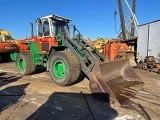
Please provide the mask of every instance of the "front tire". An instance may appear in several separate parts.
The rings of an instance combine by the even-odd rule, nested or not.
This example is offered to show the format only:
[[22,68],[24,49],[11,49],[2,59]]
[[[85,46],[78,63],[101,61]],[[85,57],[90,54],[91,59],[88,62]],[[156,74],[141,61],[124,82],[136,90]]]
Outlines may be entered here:
[[16,60],[16,67],[19,74],[22,75],[22,76],[31,74],[35,71],[36,67],[37,66],[33,65],[32,61],[32,57],[30,52],[21,52],[19,53],[18,54]]
[[65,86],[70,85],[76,82],[77,81],[81,71],[80,66],[80,64],[78,58],[72,53],[68,51],[63,52],[61,51],[62,52],[57,52],[53,54],[51,54],[49,64],[49,72],[52,79],[57,85]]

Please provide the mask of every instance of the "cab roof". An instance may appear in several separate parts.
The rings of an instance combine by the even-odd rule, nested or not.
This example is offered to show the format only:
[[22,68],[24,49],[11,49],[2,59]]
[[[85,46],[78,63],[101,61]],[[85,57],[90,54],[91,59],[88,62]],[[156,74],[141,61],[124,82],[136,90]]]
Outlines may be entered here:
[[63,21],[68,22],[68,23],[72,21],[72,20],[64,17],[53,14],[51,15],[50,15],[40,18],[41,19],[46,19],[59,20]]

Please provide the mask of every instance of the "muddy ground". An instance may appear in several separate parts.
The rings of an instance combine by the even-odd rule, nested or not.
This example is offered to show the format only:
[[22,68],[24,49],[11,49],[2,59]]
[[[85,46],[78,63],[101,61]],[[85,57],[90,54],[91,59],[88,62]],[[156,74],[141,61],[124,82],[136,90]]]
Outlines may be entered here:
[[[26,120],[24,119],[31,120],[95,120],[140,120],[144,120],[148,119],[159,120],[160,118],[160,74],[153,73],[146,71],[135,69],[136,72],[143,81],[145,83],[142,90],[138,91],[137,95],[131,99],[128,105],[123,107],[118,107],[114,105],[101,101],[92,98],[89,88],[89,82],[86,78],[78,83],[74,85],[66,87],[63,87],[55,85],[50,78],[49,73],[42,69],[38,70],[35,74],[23,77],[19,76],[16,71],[14,62],[7,63],[0,63],[0,120]],[[148,118],[144,113],[144,110],[148,114]],[[140,109],[140,105],[144,109],[142,110]]]

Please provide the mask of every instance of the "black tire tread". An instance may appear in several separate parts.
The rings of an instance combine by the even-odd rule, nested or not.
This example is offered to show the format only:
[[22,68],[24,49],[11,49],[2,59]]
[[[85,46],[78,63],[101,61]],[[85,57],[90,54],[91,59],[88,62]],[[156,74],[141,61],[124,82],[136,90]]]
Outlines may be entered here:
[[80,64],[78,58],[71,52],[67,51],[63,52],[68,56],[69,60],[70,61],[72,61],[70,63],[73,68],[72,69],[71,73],[72,73],[70,81],[65,85],[70,85],[76,82],[77,81],[80,74],[81,70]]
[[[30,52],[20,52],[19,55],[23,55],[26,61],[27,66],[26,71],[23,75],[29,75],[35,72],[36,67],[37,66],[33,65],[32,61],[32,57]],[[16,64],[16,66],[17,66],[17,65]]]
[[[68,68],[69,66],[69,71],[67,72],[69,72],[66,78],[60,83],[59,83],[54,79],[58,79],[56,77],[51,79],[58,85],[65,86],[73,85],[72,84],[77,82],[75,81],[77,81],[80,74],[81,70],[80,64],[78,59],[72,52],[68,51],[59,51],[57,52],[56,52],[50,55],[49,60],[53,61],[52,60],[52,58],[54,58],[59,57],[63,60],[64,58],[67,63]],[[51,78],[52,76],[52,72],[50,68],[49,72],[50,70]],[[50,65],[53,63],[49,63]],[[61,55],[63,57],[60,57]]]

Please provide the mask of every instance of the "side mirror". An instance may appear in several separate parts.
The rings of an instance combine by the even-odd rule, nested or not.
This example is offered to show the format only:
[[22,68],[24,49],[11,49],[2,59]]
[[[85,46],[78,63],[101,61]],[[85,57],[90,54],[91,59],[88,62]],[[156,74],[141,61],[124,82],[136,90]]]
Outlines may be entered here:
[[75,25],[73,27],[74,32],[75,31],[77,30],[77,29]]

